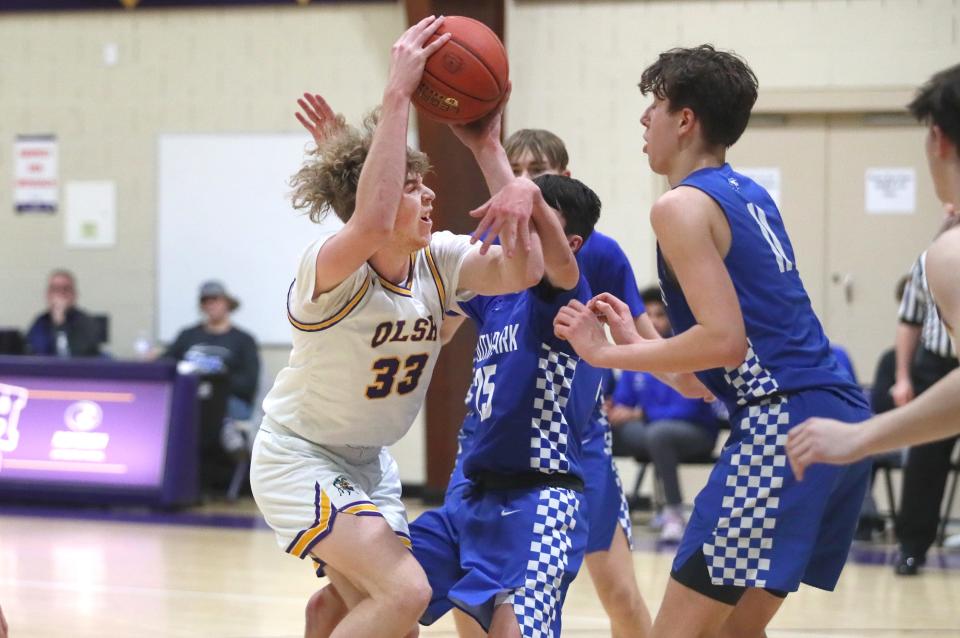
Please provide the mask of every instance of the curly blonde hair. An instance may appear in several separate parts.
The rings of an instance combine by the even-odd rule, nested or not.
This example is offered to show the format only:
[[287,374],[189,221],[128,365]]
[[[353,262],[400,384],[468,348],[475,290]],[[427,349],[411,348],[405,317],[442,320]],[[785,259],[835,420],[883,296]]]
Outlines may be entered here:
[[[329,209],[333,210],[342,221],[347,222],[354,212],[359,178],[370,147],[379,117],[379,108],[366,115],[360,128],[347,125],[343,116],[339,114],[324,130],[323,138],[309,154],[309,158],[300,170],[291,178],[290,185],[293,189],[292,200],[294,208],[305,212],[313,222],[318,223],[324,219]],[[408,147],[407,152],[406,175],[423,175],[431,168],[426,154]]]

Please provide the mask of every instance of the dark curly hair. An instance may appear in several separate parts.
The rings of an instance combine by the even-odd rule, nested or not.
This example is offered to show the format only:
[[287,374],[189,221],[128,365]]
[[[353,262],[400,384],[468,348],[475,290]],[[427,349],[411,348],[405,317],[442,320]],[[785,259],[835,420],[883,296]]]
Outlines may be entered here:
[[748,124],[751,110],[757,99],[758,82],[756,76],[744,60],[732,52],[718,51],[709,43],[691,48],[675,48],[660,54],[658,60],[643,71],[639,87],[644,95],[651,93],[657,98],[667,100],[672,112],[689,107],[701,122],[704,138],[708,144],[730,147],[739,139]]
[[960,65],[956,65],[936,73],[922,86],[908,106],[909,110],[917,120],[926,124],[934,124],[940,128],[944,134],[955,146],[960,147]]
[[[292,200],[295,209],[305,210],[311,221],[318,223],[323,220],[330,208],[344,222],[348,221],[355,209],[358,184],[363,166],[369,152],[379,115],[379,110],[374,110],[365,117],[360,129],[345,124],[343,116],[338,114],[334,122],[330,123],[323,132],[323,139],[310,153],[310,157],[299,171],[291,178],[290,185],[293,189]],[[430,170],[429,158],[424,153],[407,148],[406,175],[423,175]]]
[[590,237],[599,218],[601,209],[601,201],[594,191],[578,180],[566,176],[550,174],[544,174],[531,180],[538,186],[546,203],[552,208],[560,212],[564,220],[564,231],[566,235],[579,235],[585,241]]

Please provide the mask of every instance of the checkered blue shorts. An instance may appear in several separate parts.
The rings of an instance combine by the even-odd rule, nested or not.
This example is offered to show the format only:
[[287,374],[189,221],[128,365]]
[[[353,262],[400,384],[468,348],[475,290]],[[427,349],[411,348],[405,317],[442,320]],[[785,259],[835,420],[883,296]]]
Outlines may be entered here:
[[524,638],[552,638],[560,635],[562,602],[569,586],[581,566],[586,546],[587,533],[582,494],[566,488],[546,487],[537,489],[493,490],[475,494],[465,491],[460,499],[450,499],[439,509],[424,513],[410,525],[414,554],[425,570],[433,592],[431,602],[420,622],[429,625],[455,606],[474,617],[487,630],[496,607],[501,604],[511,604]]
[[787,395],[776,395],[742,407],[731,416],[731,435],[705,487],[695,500],[694,510],[674,562],[675,572],[702,548],[712,584],[796,591],[801,582],[832,591],[848,555],[868,478],[870,461],[843,467],[816,465],[808,470],[802,483],[796,480],[788,464],[784,446],[790,429],[808,418],[822,416],[852,423],[868,419],[869,411],[859,403],[829,391],[813,390]]

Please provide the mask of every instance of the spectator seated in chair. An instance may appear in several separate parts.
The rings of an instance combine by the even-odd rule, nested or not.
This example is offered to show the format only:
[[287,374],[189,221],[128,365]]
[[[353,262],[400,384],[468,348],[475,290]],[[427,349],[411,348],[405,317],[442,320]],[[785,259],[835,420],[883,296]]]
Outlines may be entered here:
[[102,329],[95,318],[76,307],[77,294],[76,289],[76,279],[70,271],[63,269],[58,269],[49,274],[46,293],[47,311],[37,317],[32,324],[26,336],[26,349],[28,354],[48,356],[71,357],[101,357]]
[[[231,313],[239,307],[239,301],[228,293],[221,282],[209,281],[201,285],[199,293],[200,308],[204,317],[201,323],[183,330],[161,356],[181,361],[181,371],[210,375],[226,374],[228,382],[228,395],[226,403],[226,418],[218,432],[219,444],[228,456],[238,459],[246,456],[252,444],[253,432],[249,422],[252,416],[260,372],[260,364],[257,343],[251,335],[232,324]],[[230,473],[225,468],[223,474],[225,479]],[[217,479],[217,485],[208,487],[223,487]]]

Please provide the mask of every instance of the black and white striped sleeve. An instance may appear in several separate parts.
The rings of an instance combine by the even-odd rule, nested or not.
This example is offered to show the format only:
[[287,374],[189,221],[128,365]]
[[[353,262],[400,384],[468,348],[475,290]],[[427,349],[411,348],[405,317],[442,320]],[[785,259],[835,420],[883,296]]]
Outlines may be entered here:
[[911,270],[909,279],[905,287],[898,313],[899,322],[922,327],[926,316],[927,302],[924,285],[923,262],[922,257],[916,260]]

